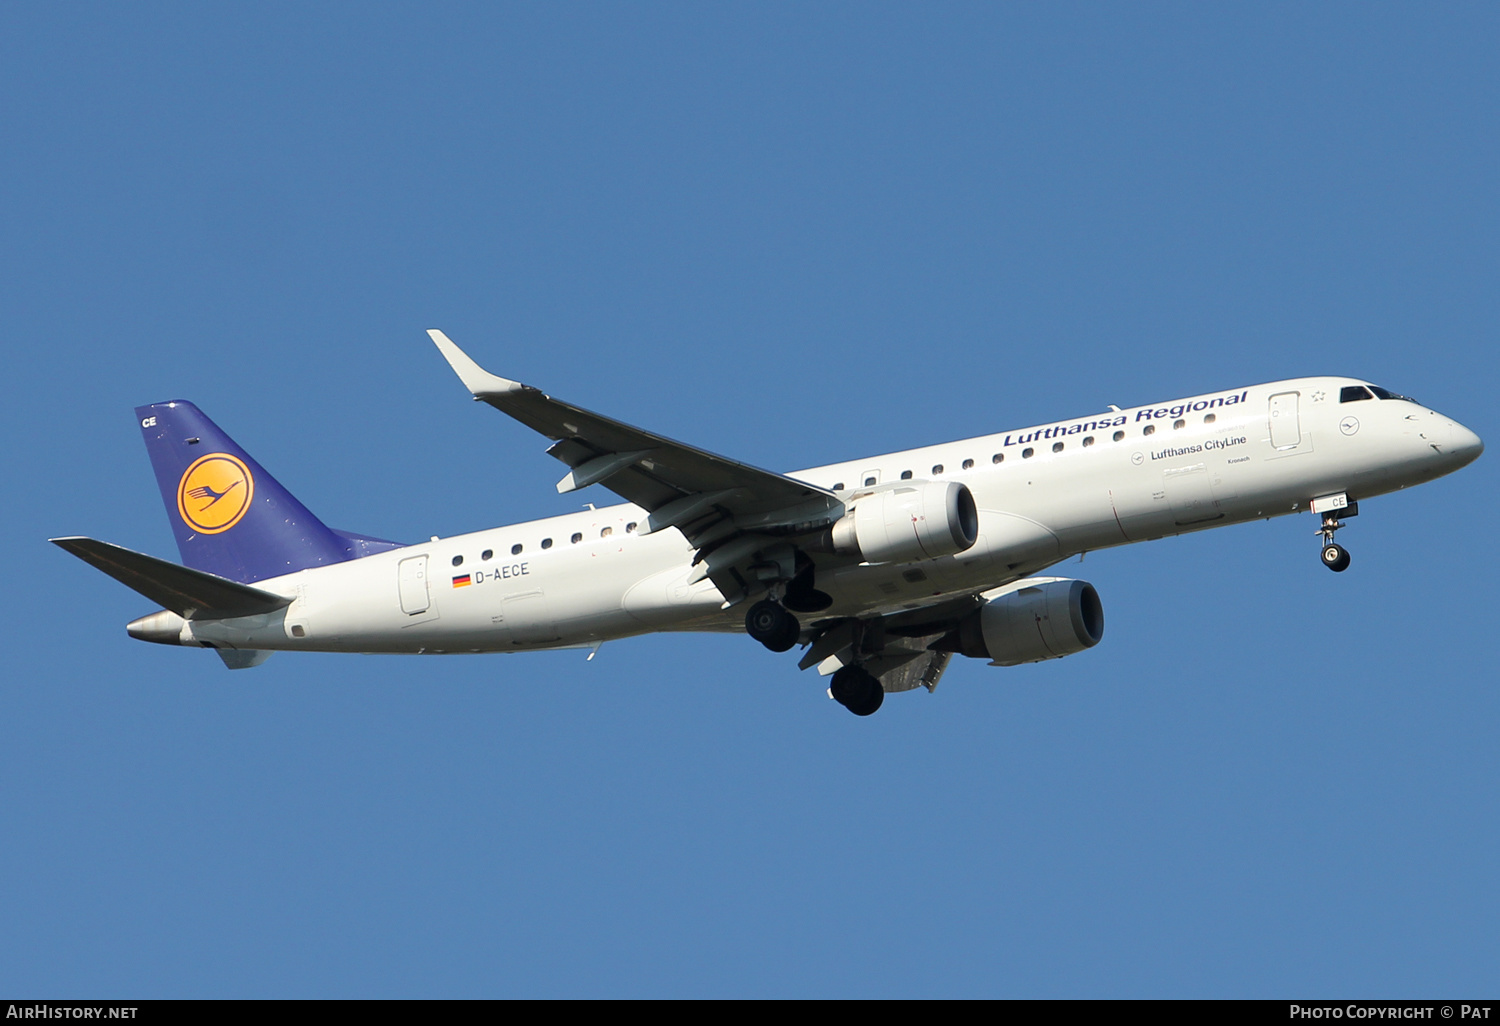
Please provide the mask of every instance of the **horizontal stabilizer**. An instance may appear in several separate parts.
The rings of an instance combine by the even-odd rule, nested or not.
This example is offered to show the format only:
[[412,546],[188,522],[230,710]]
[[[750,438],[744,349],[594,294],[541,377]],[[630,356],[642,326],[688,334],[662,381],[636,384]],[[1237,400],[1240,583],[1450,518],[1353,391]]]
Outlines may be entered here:
[[55,544],[149,599],[189,620],[220,619],[273,612],[289,605],[293,600],[202,571],[196,570],[83,536],[49,539]]

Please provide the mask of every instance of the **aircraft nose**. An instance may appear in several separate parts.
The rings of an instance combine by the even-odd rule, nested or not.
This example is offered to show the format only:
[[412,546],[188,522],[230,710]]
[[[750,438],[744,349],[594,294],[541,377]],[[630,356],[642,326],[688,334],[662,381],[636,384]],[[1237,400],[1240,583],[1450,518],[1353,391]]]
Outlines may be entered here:
[[1484,446],[1479,436],[1466,427],[1456,422],[1450,422],[1450,454],[1460,461],[1459,465],[1465,465],[1476,459],[1483,452]]

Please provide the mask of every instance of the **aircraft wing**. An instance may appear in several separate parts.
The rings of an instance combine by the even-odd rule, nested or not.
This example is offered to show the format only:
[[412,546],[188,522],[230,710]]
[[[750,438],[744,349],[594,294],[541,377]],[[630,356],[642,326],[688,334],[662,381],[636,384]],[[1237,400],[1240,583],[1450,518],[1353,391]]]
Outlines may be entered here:
[[440,331],[427,332],[471,394],[554,441],[547,452],[571,468],[556,487],[563,494],[597,482],[651,514],[639,530],[645,534],[676,526],[699,551],[745,533],[772,529],[811,530],[834,521],[845,509],[834,493],[791,478],[702,450],[554,399],[538,389],[487,372]]

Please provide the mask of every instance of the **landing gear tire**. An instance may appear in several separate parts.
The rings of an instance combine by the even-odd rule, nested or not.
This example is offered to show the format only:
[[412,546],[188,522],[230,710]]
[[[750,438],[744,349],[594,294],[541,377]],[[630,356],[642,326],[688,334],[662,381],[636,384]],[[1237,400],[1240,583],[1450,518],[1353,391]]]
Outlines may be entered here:
[[1334,572],[1343,572],[1350,564],[1350,556],[1347,550],[1334,542],[1335,532],[1345,526],[1340,517],[1355,517],[1358,513],[1358,502],[1349,502],[1343,509],[1326,511],[1322,515],[1322,526],[1316,533],[1322,536],[1324,545],[1321,551],[1321,562]]
[[801,630],[798,620],[782,606],[772,600],[763,600],[754,604],[747,613],[745,623],[747,633],[773,652],[786,652],[796,644]]
[[1329,543],[1322,549],[1321,558],[1324,565],[1334,572],[1342,572],[1347,569],[1351,561],[1350,553],[1338,544]]
[[830,685],[830,691],[834,699],[858,716],[870,716],[882,706],[885,691],[878,680],[861,666],[846,666],[834,673]]

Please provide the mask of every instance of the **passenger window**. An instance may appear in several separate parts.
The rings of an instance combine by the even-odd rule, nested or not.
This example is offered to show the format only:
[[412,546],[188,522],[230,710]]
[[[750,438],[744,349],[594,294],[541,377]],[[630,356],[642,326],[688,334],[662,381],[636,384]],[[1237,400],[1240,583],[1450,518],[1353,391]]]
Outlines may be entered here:
[[944,472],[944,464],[937,464],[932,467],[931,473],[935,476],[940,475]]
[[873,476],[869,476],[864,479],[864,486],[868,487],[876,485],[876,478]]
[[1180,430],[1185,427],[1185,419],[1179,419],[1175,421],[1173,426],[1174,430]]
[[1373,398],[1369,390],[1362,386],[1346,386],[1341,389],[1340,398],[1340,403],[1344,403],[1365,400]]
[[830,490],[835,491],[840,491],[844,490],[845,486],[844,482],[840,481],[833,484]]
[[452,564],[455,568],[463,564],[463,555],[455,555],[452,559]]
[[1004,453],[997,453],[992,456],[992,464],[998,465],[1004,461]]
[[583,537],[582,533],[574,533],[570,540],[572,544],[577,544],[581,542]]
[[1204,416],[1204,424],[1212,424],[1216,422],[1216,414],[1210,413]]
[[962,469],[966,470],[974,468],[974,460],[972,459],[963,460]]
[[1123,440],[1125,436],[1125,432],[1121,430],[1119,431],[1115,431],[1112,437],[1113,441],[1118,442]]
[[913,476],[913,472],[909,470],[901,471],[900,480],[911,480]]
[[523,546],[520,542],[511,546],[511,551],[512,555],[519,555],[523,550]]
[[482,552],[481,557],[482,561],[490,561],[493,557],[493,550],[487,549]]
[[601,530],[600,535],[601,538],[608,537],[612,534],[612,527],[606,527]]
[[633,533],[636,529],[638,525],[637,522],[629,522],[626,526],[627,533]]
[[1086,436],[1082,443],[1083,446],[1086,447],[1092,446],[1095,442],[1094,436]]
[[1023,458],[1031,458],[1034,454],[1034,449],[1028,446],[1022,453]]
[[1063,442],[1059,441],[1052,446],[1052,451],[1055,453],[1059,453],[1063,451],[1065,446]]
[[550,549],[554,541],[550,538],[544,538],[541,543],[540,547],[544,550]]
[[1147,425],[1143,430],[1143,435],[1148,436],[1154,434],[1155,430],[1155,425]]

